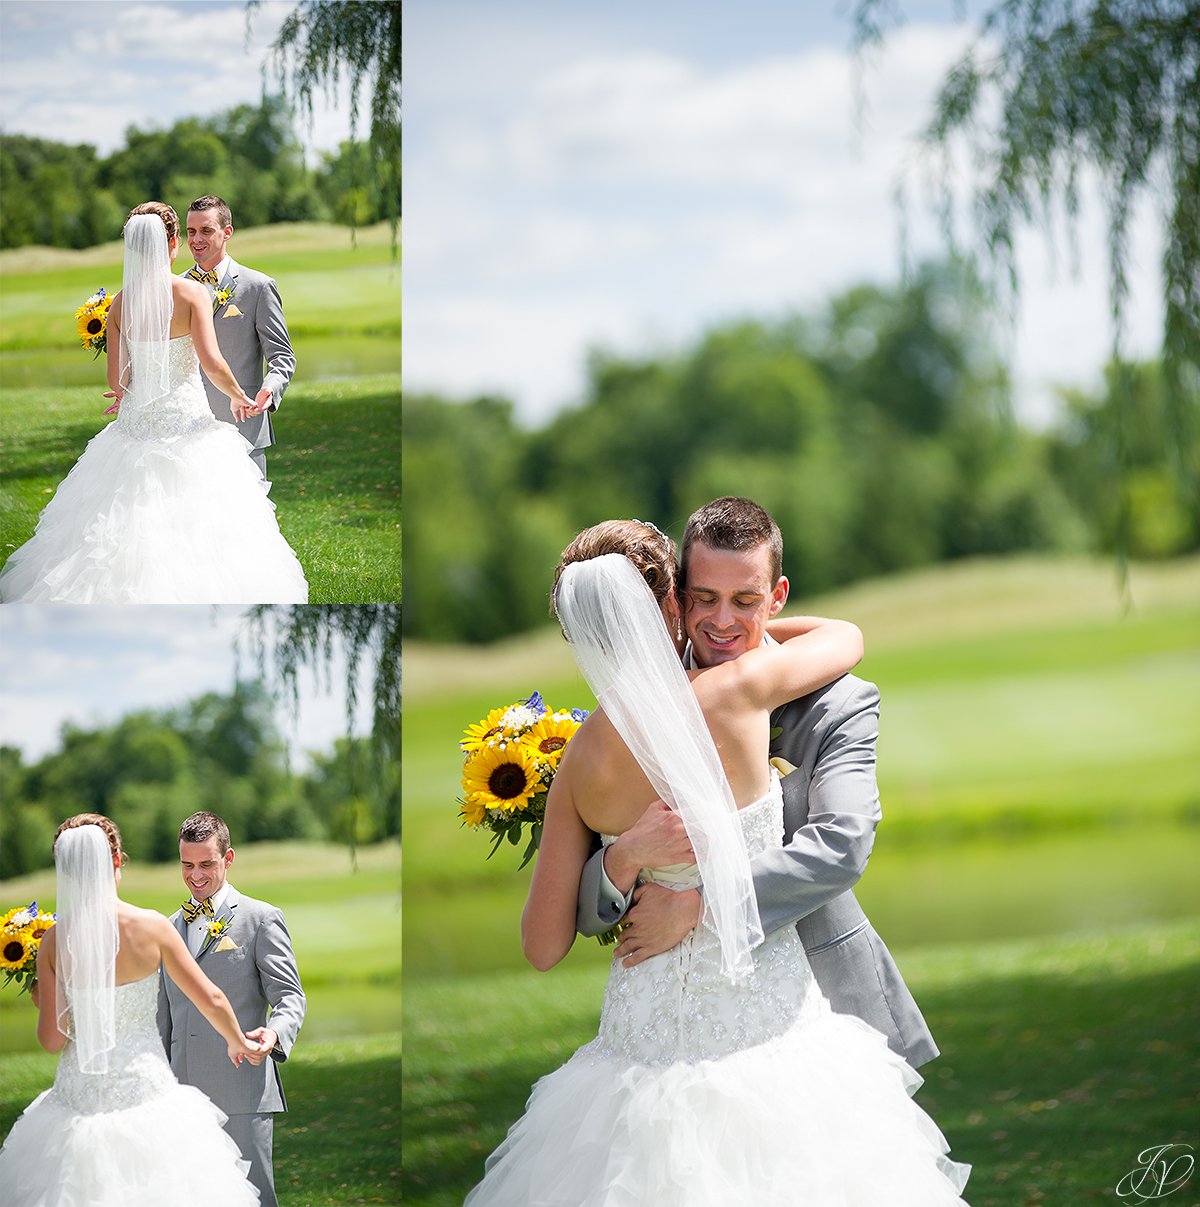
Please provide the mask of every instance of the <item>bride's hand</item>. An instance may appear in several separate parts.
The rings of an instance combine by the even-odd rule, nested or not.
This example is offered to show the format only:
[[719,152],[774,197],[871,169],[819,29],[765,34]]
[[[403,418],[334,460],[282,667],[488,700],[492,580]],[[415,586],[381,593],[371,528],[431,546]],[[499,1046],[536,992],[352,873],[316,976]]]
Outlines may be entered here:
[[116,390],[104,392],[103,397],[110,398],[115,400],[111,406],[105,409],[102,413],[106,415],[117,413],[122,400],[124,391]]
[[607,849],[604,859],[605,871],[612,883],[623,892],[627,892],[643,867],[695,863],[695,856],[681,817],[661,799],[650,804],[635,824],[618,837]]
[[242,422],[253,413],[254,402],[244,391],[239,389],[238,395],[231,396],[230,406],[235,422]]
[[261,1051],[261,1045],[240,1035],[236,1040],[228,1041],[227,1050],[229,1058],[235,1067],[240,1067],[242,1061],[259,1055]]

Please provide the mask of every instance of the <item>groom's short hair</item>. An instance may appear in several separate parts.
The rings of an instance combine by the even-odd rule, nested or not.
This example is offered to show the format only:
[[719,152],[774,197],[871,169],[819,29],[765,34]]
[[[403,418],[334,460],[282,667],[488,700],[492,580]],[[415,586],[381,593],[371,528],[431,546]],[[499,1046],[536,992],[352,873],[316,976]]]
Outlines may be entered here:
[[188,207],[188,212],[195,211],[202,211],[208,209],[216,209],[218,221],[221,228],[232,225],[232,219],[230,207],[222,198],[214,195],[205,195],[194,200]]
[[228,851],[231,845],[228,826],[222,818],[212,812],[202,811],[193,814],[182,823],[179,833],[179,842],[199,843],[206,842],[209,838],[216,837],[219,853],[223,855]]
[[744,497],[725,496],[704,505],[689,518],[681,543],[681,584],[686,587],[689,550],[694,543],[699,542],[713,549],[739,552],[765,544],[769,546],[771,582],[776,583],[782,574],[782,535],[776,522],[761,506]]

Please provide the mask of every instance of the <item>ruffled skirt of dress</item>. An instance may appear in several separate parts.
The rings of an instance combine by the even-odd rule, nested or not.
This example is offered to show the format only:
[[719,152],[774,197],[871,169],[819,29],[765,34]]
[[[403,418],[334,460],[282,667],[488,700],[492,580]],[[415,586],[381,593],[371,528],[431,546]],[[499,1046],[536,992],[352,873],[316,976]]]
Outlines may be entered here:
[[116,423],[95,435],[44,511],[33,537],[12,554],[0,575],[0,602],[133,603],[307,603],[308,588],[301,566],[280,532],[261,474],[248,456],[249,443],[230,425],[215,421],[192,433],[159,440],[130,439]]
[[129,1108],[85,1114],[72,1110],[52,1088],[35,1099],[14,1126],[0,1154],[1,1201],[13,1207],[194,1207],[255,1207],[259,1202],[258,1190],[245,1178],[249,1165],[221,1126],[226,1116],[195,1087],[177,1085],[167,1092]]
[[888,1048],[884,1037],[856,1018],[827,1011],[820,1019],[802,1021],[772,1041],[715,1060],[659,1066],[629,1065],[599,1051],[595,1041],[535,1085],[524,1115],[489,1159],[484,1180],[467,1196],[466,1207],[725,1207],[744,1203],[760,1207],[945,1207],[959,1205],[970,1167],[947,1159],[947,1143],[934,1123],[910,1098],[923,1079]]

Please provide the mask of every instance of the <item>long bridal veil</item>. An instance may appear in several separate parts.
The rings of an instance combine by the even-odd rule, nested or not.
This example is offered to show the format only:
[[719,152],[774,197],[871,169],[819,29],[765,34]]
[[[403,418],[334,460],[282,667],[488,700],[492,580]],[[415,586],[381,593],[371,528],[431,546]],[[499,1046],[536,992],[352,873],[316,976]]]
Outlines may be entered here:
[[115,965],[119,942],[113,857],[107,836],[98,825],[86,825],[62,831],[54,847],[57,872],[56,927],[56,1019],[59,1030],[74,1039],[80,1069],[87,1073],[107,1073],[110,1053],[115,1046]]
[[172,293],[169,250],[164,222],[157,214],[137,214],[128,219],[124,231],[125,250],[120,324],[121,338],[119,353],[120,379],[129,388],[135,388],[148,401],[167,394],[169,390],[168,336],[172,311]]
[[751,878],[748,855],[735,804],[715,746],[694,693],[670,639],[659,605],[635,567],[622,555],[610,554],[566,566],[555,592],[555,608],[581,670],[598,701],[658,793],[680,814],[695,852],[704,887],[705,918],[720,940],[723,972],[738,980],[752,970],[751,950],[764,938]]

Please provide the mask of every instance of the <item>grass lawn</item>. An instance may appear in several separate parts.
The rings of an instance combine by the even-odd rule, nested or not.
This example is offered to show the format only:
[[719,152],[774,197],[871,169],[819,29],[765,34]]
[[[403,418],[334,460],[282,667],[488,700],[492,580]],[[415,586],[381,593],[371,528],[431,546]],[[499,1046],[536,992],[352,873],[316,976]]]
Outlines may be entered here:
[[[401,601],[400,396],[400,301],[398,265],[392,265],[386,225],[359,232],[358,249],[352,249],[345,229],[308,224],[288,224],[240,233],[231,245],[232,255],[278,279],[299,364],[275,423],[277,443],[268,453],[268,470],[281,528],[306,570],[312,603]],[[73,310],[102,283],[114,291],[120,284],[121,247],[116,243],[80,252],[35,248],[0,253],[0,560],[31,536],[39,513],[89,441],[105,423],[104,365],[79,348],[74,335]]]

